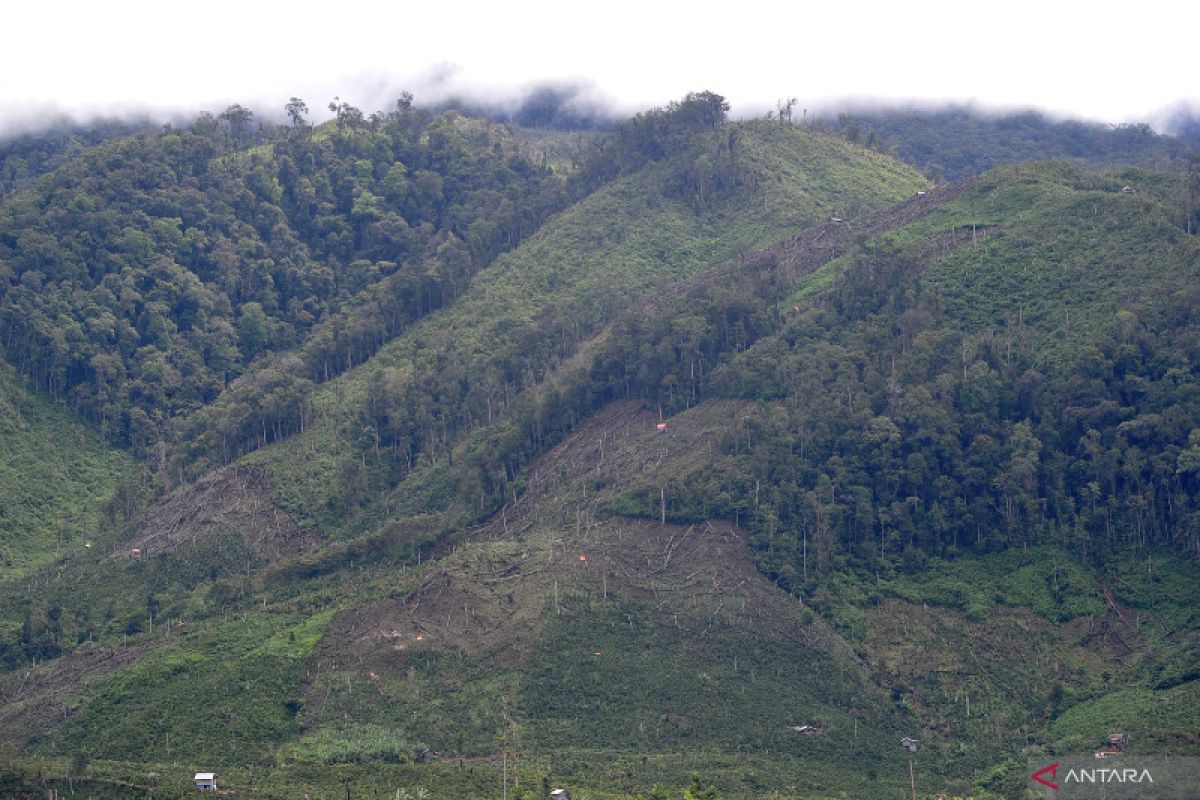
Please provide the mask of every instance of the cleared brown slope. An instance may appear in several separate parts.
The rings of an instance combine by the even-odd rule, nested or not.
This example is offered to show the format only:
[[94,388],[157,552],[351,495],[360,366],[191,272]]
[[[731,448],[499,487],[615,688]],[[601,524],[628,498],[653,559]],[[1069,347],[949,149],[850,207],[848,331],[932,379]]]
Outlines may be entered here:
[[279,509],[272,500],[270,476],[265,469],[251,465],[237,465],[216,470],[160,499],[137,525],[135,534],[128,548],[138,548],[144,557],[209,543],[227,536],[240,537],[257,556],[271,561],[286,560],[319,545],[323,539],[318,532],[310,528],[302,529],[286,512]]
[[754,413],[752,405],[733,402],[706,403],[672,419],[669,434],[656,434],[657,416],[631,403],[617,403],[598,413],[529,469],[529,487],[516,504],[502,509],[457,550],[428,569],[417,586],[398,597],[350,611],[335,620],[322,646],[329,654],[353,652],[380,668],[403,668],[405,653],[430,648],[496,653],[522,650],[538,633],[545,614],[562,612],[566,596],[603,601],[615,593],[672,609],[670,622],[700,632],[716,618],[736,625],[764,623],[773,635],[812,637],[813,631],[797,627],[802,605],[765,579],[755,568],[746,550],[744,532],[721,519],[685,525],[616,516],[604,509],[635,481],[678,472],[686,465],[701,463],[740,416]]
[[[671,718],[662,735],[684,747],[693,735],[710,744],[723,740],[728,714],[738,714],[743,740],[757,727],[787,739],[791,716],[830,718],[873,695],[866,665],[829,626],[757,572],[739,527],[721,519],[689,525],[608,514],[605,508],[635,481],[701,464],[739,416],[755,413],[753,405],[707,403],[672,419],[670,434],[656,434],[657,416],[625,402],[606,407],[529,469],[530,487],[517,504],[498,512],[467,542],[413,579],[400,574],[390,596],[338,614],[312,657],[304,718],[308,731],[364,724],[386,726],[442,752],[490,752],[487,714],[507,702],[521,719],[539,719],[537,738],[562,729],[578,745],[619,741],[623,727]],[[634,689],[649,657],[655,674],[642,676],[666,687],[643,699],[614,705],[614,718],[574,730],[568,721],[585,711],[570,704],[598,702],[588,691]],[[723,680],[739,686],[739,671],[761,674],[753,692],[802,698],[784,708],[747,699],[748,708],[713,702]],[[581,691],[573,687],[581,668],[600,671]],[[694,682],[695,671],[723,675],[716,683]],[[826,687],[836,674],[839,688]]]

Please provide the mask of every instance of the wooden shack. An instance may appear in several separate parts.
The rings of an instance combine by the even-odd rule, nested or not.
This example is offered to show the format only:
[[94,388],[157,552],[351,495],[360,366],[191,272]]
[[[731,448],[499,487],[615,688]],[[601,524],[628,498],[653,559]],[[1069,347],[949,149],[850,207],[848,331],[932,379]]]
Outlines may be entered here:
[[1108,758],[1122,755],[1127,743],[1127,736],[1122,733],[1117,733],[1108,735],[1094,753],[1096,758]]

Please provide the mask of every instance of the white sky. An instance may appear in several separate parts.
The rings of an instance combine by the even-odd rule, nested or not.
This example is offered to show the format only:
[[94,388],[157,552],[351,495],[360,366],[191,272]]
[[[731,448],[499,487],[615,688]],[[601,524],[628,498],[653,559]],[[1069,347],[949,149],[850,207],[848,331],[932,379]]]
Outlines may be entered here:
[[584,81],[602,98],[629,112],[664,103],[691,90],[713,89],[732,101],[735,115],[757,115],[783,97],[796,96],[800,107],[817,108],[843,98],[870,100],[974,101],[989,107],[1030,107],[1112,122],[1153,120],[1155,113],[1182,100],[1200,105],[1196,32],[1200,5],[1191,0],[1144,0],[1119,6],[1099,0],[1011,0],[1001,3],[804,0],[669,3],[650,0],[472,2],[332,0],[313,6],[306,2],[92,0],[87,3],[13,0],[0,14],[5,34],[0,51],[0,130],[22,124],[49,109],[84,115],[130,110],[218,112],[233,101],[252,106],[260,115],[279,114],[290,95],[301,96],[316,111],[336,94],[369,112],[389,106],[399,87],[411,87],[419,102],[434,99],[433,80],[453,89],[502,95],[545,80]]

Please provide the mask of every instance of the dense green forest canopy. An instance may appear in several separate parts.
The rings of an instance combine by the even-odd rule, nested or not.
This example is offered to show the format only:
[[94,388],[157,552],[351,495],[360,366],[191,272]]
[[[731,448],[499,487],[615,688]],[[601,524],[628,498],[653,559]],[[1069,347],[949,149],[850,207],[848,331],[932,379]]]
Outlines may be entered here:
[[57,121],[36,130],[0,136],[0,197],[33,182],[38,176],[50,172],[82,154],[86,150],[109,140],[153,130],[159,126],[149,119],[135,120],[112,118],[85,122]]
[[[171,419],[211,401],[257,358],[273,351],[299,350],[297,367],[257,379],[287,383],[287,403],[296,403],[311,384],[360,361],[408,322],[452,301],[472,274],[524,238],[566,201],[565,183],[551,165],[500,129],[450,112],[434,116],[406,106],[382,119],[340,112],[336,123],[315,131],[301,125],[265,141],[246,110],[202,119],[188,129],[171,129],[105,142],[6,200],[0,215],[0,311],[6,355],[35,386],[99,425],[105,435],[143,455],[171,441]],[[277,424],[262,431],[270,439],[285,433]]]

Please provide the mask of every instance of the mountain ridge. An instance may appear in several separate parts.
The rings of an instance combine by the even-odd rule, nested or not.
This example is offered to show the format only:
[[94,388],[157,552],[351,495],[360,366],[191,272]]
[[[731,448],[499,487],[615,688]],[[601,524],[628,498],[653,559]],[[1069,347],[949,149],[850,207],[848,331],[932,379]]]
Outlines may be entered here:
[[[1194,750],[1197,634],[1196,567],[1187,557],[1199,462],[1195,304],[1197,246],[1178,213],[1182,177],[1129,170],[1099,174],[1051,163],[1008,167],[951,187],[930,187],[912,171],[821,134],[768,123],[693,132],[666,157],[616,166],[617,176],[470,277],[446,307],[432,310],[355,365],[313,386],[301,424],[208,471],[219,438],[201,444],[196,479],[109,522],[105,552],[80,552],[0,584],[6,633],[0,728],[22,751],[13,768],[39,763],[64,780],[80,752],[100,794],[110,775],[133,785],[147,769],[163,774],[163,795],[186,791],[181,773],[222,764],[234,786],[267,798],[296,788],[340,796],[342,776],[367,792],[430,781],[441,791],[499,792],[499,778],[464,766],[517,761],[523,785],[565,781],[607,798],[654,794],[654,783],[737,796],[891,796],[909,785],[899,737],[916,734],[933,759],[918,761],[920,784],[983,798],[1019,794],[1024,756],[1082,749],[1112,726],[1136,732],[1131,752]],[[1171,710],[1152,727],[1138,716],[1158,704]],[[440,764],[410,764],[426,746],[440,753]],[[35,643],[49,642],[64,654],[29,657]]]

